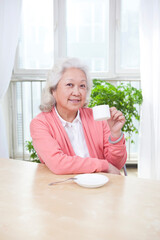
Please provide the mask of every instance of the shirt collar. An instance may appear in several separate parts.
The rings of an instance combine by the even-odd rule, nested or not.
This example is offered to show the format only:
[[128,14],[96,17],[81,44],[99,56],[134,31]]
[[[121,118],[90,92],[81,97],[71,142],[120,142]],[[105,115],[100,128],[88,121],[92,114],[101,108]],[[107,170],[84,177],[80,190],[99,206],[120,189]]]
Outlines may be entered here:
[[80,112],[79,110],[78,110],[76,118],[74,119],[72,123],[70,122],[65,121],[59,114],[56,108],[56,105],[55,107],[55,111],[59,118],[63,126],[63,127],[70,126],[70,127],[77,123],[77,122],[81,123]]

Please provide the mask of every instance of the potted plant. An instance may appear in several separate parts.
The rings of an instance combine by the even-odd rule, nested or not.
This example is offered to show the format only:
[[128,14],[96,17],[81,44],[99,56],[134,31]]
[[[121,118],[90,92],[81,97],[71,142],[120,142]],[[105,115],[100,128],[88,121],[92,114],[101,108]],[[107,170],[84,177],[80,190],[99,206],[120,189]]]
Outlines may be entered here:
[[[138,122],[140,119],[140,115],[136,107],[141,105],[143,100],[141,88],[140,90],[136,88],[131,86],[131,84],[125,84],[121,83],[120,85],[116,86],[113,85],[109,83],[104,80],[94,79],[93,82],[93,87],[91,92],[90,101],[88,106],[91,107],[98,105],[101,105],[106,104],[110,106],[114,106],[123,113],[126,119],[125,125],[123,127],[122,131],[128,133],[130,138],[132,137],[132,133],[138,133],[138,130],[133,121],[134,117]],[[133,142],[133,140],[130,141]]]

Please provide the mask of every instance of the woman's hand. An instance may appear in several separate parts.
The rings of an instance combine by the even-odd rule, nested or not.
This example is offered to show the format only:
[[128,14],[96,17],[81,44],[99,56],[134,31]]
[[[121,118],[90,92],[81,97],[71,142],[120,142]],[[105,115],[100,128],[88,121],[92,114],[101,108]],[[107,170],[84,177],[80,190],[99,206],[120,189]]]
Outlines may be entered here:
[[120,170],[110,163],[109,164],[108,173],[121,175],[120,172]]
[[111,118],[107,120],[110,128],[111,134],[111,136],[115,138],[119,138],[121,134],[121,130],[125,122],[125,118],[121,111],[118,111],[115,107],[111,107],[110,110],[110,112]]

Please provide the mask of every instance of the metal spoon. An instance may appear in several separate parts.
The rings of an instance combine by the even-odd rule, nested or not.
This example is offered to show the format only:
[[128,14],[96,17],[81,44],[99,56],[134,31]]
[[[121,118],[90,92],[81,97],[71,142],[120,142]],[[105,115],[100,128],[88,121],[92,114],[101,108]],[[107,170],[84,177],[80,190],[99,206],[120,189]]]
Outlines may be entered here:
[[47,185],[49,185],[49,186],[61,183],[71,180],[74,180],[78,178],[72,177],[71,178],[67,178],[69,179],[59,181],[53,182]]

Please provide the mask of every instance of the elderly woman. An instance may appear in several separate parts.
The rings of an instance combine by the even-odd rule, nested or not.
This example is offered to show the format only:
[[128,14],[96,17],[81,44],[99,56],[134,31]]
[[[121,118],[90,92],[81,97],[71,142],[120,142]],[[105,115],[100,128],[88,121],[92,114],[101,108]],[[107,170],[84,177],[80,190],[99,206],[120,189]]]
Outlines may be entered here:
[[120,174],[120,170],[125,164],[127,156],[124,136],[121,130],[125,122],[125,118],[121,112],[114,107],[110,108],[111,119],[103,121],[95,121],[93,118],[93,114],[92,109],[86,107],[92,84],[88,74],[87,67],[81,63],[78,59],[66,59],[56,64],[49,73],[46,85],[43,91],[41,106],[40,104],[41,113],[31,121],[30,129],[34,147],[38,155],[41,162],[46,164],[46,165],[54,174],[72,174],[81,173],[106,172],[116,174]]

